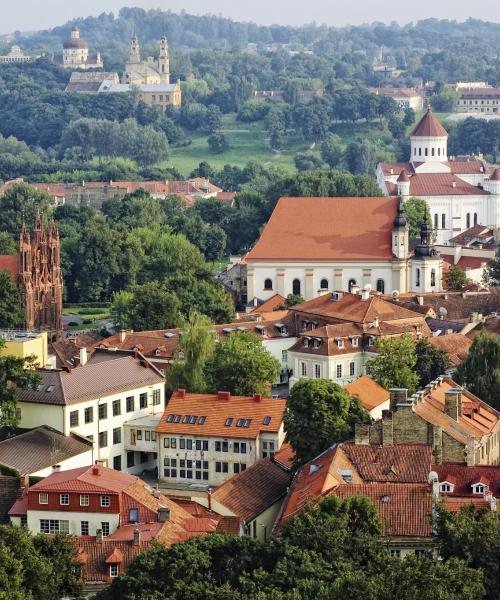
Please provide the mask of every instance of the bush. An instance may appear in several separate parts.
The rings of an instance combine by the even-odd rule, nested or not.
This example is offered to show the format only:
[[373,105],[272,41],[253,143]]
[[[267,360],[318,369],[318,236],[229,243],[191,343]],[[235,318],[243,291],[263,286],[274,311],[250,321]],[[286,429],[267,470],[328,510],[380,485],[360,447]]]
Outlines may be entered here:
[[221,133],[215,133],[208,137],[207,141],[211,151],[215,153],[220,154],[226,151],[229,147],[228,142],[225,136]]

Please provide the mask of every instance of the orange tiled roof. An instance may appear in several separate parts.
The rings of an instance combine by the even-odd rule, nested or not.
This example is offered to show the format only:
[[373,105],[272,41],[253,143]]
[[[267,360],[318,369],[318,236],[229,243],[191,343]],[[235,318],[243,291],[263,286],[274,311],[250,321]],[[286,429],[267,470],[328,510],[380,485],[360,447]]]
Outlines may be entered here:
[[304,197],[300,198],[280,198],[258,241],[246,257],[247,262],[256,261],[293,261],[297,260],[312,261],[350,261],[361,260],[368,261],[388,260],[392,258],[392,228],[397,209],[397,201],[393,198],[382,197],[352,198]]
[[456,177],[454,173],[417,173],[410,176],[410,195],[419,196],[430,196],[483,195],[489,195],[488,191],[471,184],[460,178]]
[[438,475],[440,483],[446,481],[454,484],[453,492],[445,494],[448,498],[459,497],[470,497],[483,499],[483,495],[472,494],[472,485],[481,482],[488,486],[488,491],[492,493],[497,499],[500,495],[500,466],[487,465],[467,466],[461,463],[449,462],[443,462],[442,464],[433,466],[432,470],[434,470]]
[[259,313],[272,312],[278,307],[286,304],[286,298],[280,294],[276,294],[272,296],[272,297],[265,301],[259,306],[253,309],[250,313]]
[[294,451],[290,443],[283,443],[279,451],[275,453],[273,458],[275,462],[279,464],[284,468],[290,469],[292,468],[295,455]]
[[413,130],[410,135],[412,136],[425,137],[448,137],[448,133],[445,129],[433,114],[430,106],[427,111]]
[[389,392],[370,377],[365,374],[356,380],[346,385],[345,388],[349,395],[358,397],[363,407],[368,411],[369,411],[382,404],[388,401],[390,396]]
[[429,344],[436,348],[447,352],[449,359],[449,366],[458,367],[468,355],[473,341],[464,335],[457,333],[453,333],[445,335],[432,337],[428,339]]
[[[239,438],[256,439],[262,432],[272,432],[276,433],[280,430],[286,406],[286,400],[278,398],[268,398],[257,395],[252,397],[231,396],[228,391],[217,394],[185,394],[181,391],[174,394],[168,404],[157,428],[158,433],[206,436],[222,436],[226,438]],[[180,415],[179,423],[174,422],[173,415]],[[270,417],[269,424],[264,424],[264,417]],[[198,422],[201,416],[206,417],[203,423]],[[226,426],[227,419],[232,419],[231,424]],[[243,421],[250,421],[246,427]],[[193,417],[187,420],[182,417]]]
[[[486,173],[487,171],[486,165],[483,160],[474,159],[467,160],[458,160],[444,161],[443,164],[449,167],[451,172],[457,175],[476,174]],[[423,164],[419,162],[414,163],[380,163],[380,168],[385,176],[399,175],[403,169],[410,173],[415,173],[415,168]]]

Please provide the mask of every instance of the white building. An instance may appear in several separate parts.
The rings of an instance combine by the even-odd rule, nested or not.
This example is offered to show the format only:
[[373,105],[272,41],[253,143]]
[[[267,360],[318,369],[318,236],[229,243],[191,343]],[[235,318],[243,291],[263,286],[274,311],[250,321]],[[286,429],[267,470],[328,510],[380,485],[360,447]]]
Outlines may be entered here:
[[0,63],[20,63],[29,62],[32,57],[25,55],[20,47],[14,44],[11,48],[10,52],[6,55],[0,56]]
[[421,233],[421,242],[414,255],[410,253],[408,227],[401,204],[397,198],[280,198],[258,241],[246,256],[248,298],[250,302],[266,300],[278,293],[282,296],[297,294],[308,300],[330,291],[351,291],[355,288],[369,285],[375,290],[382,293],[416,291],[439,291],[441,284],[441,259],[431,245],[431,233],[425,226]]
[[423,111],[424,105],[424,101],[422,92],[420,92],[413,88],[398,88],[387,86],[383,87],[375,88],[370,88],[370,92],[378,96],[385,96],[393,99],[398,105],[401,110],[404,110],[410,108],[417,112]]
[[156,458],[154,454],[126,449],[123,428],[125,422],[164,411],[164,376],[139,353],[96,349],[87,361],[86,351],[82,348],[80,364],[75,367],[58,370],[38,369],[42,382],[36,390],[20,390],[17,406],[20,427],[31,428],[41,425],[47,425],[67,435],[75,433],[92,441],[94,448],[94,459],[115,469],[135,473],[156,467]]
[[69,38],[65,40],[63,44],[62,61],[63,68],[84,69],[103,68],[103,62],[99,52],[90,53],[88,44],[84,39],[80,37],[80,31],[77,27],[73,27]]
[[411,149],[408,163],[380,163],[377,168],[377,181],[383,192],[389,196],[399,196],[405,201],[411,197],[424,199],[428,204],[430,211],[437,243],[447,243],[451,238],[477,224],[495,227],[500,227],[500,171],[496,170],[489,178],[487,164],[482,159],[470,158],[455,160],[449,158],[447,146],[448,134],[429,109],[410,135]]
[[478,87],[474,85],[467,87],[463,87],[458,90],[460,95],[456,105],[456,111],[463,113],[494,115],[500,115],[500,88],[488,87]]

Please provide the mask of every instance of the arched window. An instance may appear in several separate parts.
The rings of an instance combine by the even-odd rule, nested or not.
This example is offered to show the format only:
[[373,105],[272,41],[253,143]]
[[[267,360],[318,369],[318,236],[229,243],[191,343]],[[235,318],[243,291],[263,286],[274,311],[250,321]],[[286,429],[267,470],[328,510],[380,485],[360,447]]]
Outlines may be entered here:
[[264,283],[264,289],[267,290],[272,290],[273,288],[273,284],[271,279],[267,278]]
[[442,155],[441,154],[441,149],[442,148],[438,147],[438,156]]
[[328,280],[324,278],[322,278],[320,284],[320,289],[323,290],[328,290],[329,286]]
[[427,158],[428,154],[428,148],[425,148],[425,155]]
[[352,292],[352,288],[357,285],[355,279],[350,279],[348,283],[348,291],[351,292]]
[[435,269],[432,269],[431,272],[431,287],[435,287],[436,283],[436,273]]
[[299,279],[294,279],[292,285],[292,293],[295,295],[300,295],[301,293],[301,283]]
[[419,147],[419,156],[423,155],[422,154],[422,149],[423,148]]
[[431,150],[431,155],[434,156],[435,156],[435,149],[433,146]]
[[420,270],[418,267],[415,272],[416,276],[416,280],[415,285],[416,287],[420,287]]
[[439,216],[436,212],[434,215],[434,228],[437,229],[439,225]]
[[378,279],[376,283],[376,288],[377,292],[379,292],[383,294],[385,293],[385,283],[383,279]]
[[441,218],[442,224],[442,229],[445,229],[446,227],[446,216],[444,212],[442,215],[442,220]]
[[466,216],[466,227],[467,229],[470,228],[471,224],[470,215],[470,213],[467,213]]
[[474,225],[477,225],[478,224],[478,220],[477,213],[474,213]]

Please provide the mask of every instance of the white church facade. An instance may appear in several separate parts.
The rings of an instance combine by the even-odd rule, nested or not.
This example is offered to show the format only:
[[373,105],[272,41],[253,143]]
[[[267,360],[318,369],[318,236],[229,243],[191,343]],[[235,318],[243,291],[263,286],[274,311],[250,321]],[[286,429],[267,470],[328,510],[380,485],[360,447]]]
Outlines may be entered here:
[[284,295],[295,294],[309,300],[328,292],[351,292],[367,286],[380,293],[441,291],[442,260],[431,244],[432,232],[430,228],[422,227],[421,242],[412,254],[409,249],[409,232],[401,201],[397,198],[280,198],[258,241],[246,256],[248,301],[252,303],[266,300],[276,294]]
[[377,168],[377,182],[383,193],[389,196],[400,196],[404,201],[411,197],[421,198],[427,201],[431,215],[436,242],[444,245],[460,233],[478,224],[496,228],[500,226],[500,172],[496,171],[489,178],[487,164],[480,158],[459,159],[449,159],[447,146],[448,134],[429,108],[410,135],[410,155],[408,163],[380,163]]

